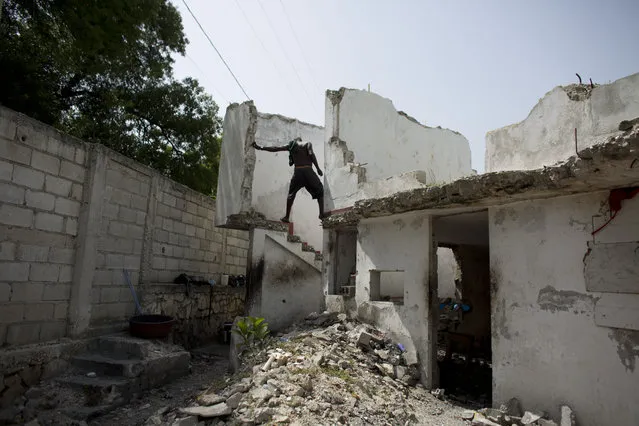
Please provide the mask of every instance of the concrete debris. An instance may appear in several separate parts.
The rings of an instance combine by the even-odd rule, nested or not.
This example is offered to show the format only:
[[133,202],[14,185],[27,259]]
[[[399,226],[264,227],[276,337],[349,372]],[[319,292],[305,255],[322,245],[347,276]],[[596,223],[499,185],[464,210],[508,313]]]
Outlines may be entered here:
[[484,416],[480,413],[476,413],[473,418],[471,424],[474,426],[501,426],[501,424],[493,421]]
[[[240,357],[241,364],[239,370],[222,388],[211,389],[195,401],[200,405],[179,409],[180,413],[197,416],[208,425],[218,425],[221,419],[225,425],[255,424],[344,424],[353,425],[392,424],[442,424],[458,424],[464,409],[437,399],[421,386],[417,386],[420,375],[419,364],[408,365],[399,346],[382,333],[366,325],[350,320],[344,315],[322,313],[312,315],[262,346],[246,350]],[[205,420],[216,415],[216,420]],[[206,406],[209,402],[218,404]]]
[[226,416],[230,414],[232,410],[226,403],[223,402],[212,406],[198,406],[183,408],[180,409],[180,413],[196,416],[207,418]]
[[576,425],[576,421],[574,413],[570,407],[565,405],[561,407],[561,421],[560,425],[563,426],[574,426]]
[[512,398],[500,406],[500,411],[506,415],[513,416],[522,417],[523,411],[520,402],[517,398]]
[[198,417],[194,416],[188,416],[188,417],[177,419],[173,422],[171,426],[197,426],[198,424]]
[[431,393],[432,395],[441,400],[442,399],[444,399],[445,391],[444,389],[438,388],[439,389],[432,390]]
[[543,417],[545,417],[541,414],[533,413],[528,411],[527,410],[521,420],[522,425],[529,425],[533,424]]

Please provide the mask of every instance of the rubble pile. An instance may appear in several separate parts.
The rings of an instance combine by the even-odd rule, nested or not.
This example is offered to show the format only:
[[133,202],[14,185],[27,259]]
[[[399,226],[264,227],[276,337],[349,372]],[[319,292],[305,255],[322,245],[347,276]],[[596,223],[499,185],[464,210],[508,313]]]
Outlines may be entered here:
[[547,414],[528,411],[523,411],[519,400],[515,398],[511,398],[510,400],[501,405],[499,409],[493,408],[486,408],[476,411],[465,411],[462,416],[464,420],[469,421],[472,426],[566,426],[576,426],[576,422],[574,413],[570,407],[565,405],[561,407],[561,419],[559,424],[548,418]]
[[211,388],[193,400],[193,404],[162,415],[161,424],[185,425],[192,424],[223,425],[286,424],[309,425],[347,424],[352,425],[406,425],[427,424],[454,425],[467,424],[462,419],[463,409],[433,396],[419,384],[419,367],[416,363],[416,357],[375,329],[347,319],[345,315],[333,315],[326,313],[311,315],[304,324],[273,340],[263,348],[249,351],[242,356],[242,368],[226,386],[216,389]]

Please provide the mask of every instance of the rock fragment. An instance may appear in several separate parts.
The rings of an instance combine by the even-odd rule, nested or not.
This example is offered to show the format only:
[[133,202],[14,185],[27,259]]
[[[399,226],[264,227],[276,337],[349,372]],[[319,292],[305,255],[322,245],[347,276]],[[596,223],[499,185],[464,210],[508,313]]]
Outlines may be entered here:
[[197,406],[184,408],[180,408],[180,413],[207,418],[212,418],[230,415],[232,411],[230,407],[225,403],[224,402],[211,406],[205,407],[201,406]]

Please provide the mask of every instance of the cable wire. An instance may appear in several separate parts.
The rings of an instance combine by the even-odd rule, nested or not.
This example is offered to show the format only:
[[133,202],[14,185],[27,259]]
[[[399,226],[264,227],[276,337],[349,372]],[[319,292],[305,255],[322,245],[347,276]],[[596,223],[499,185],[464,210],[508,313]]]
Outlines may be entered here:
[[199,72],[204,80],[208,83],[219,96],[228,104],[232,103],[223,95],[221,91],[217,89],[213,83],[211,82],[207,76],[192,57],[187,53],[185,56],[190,60]]
[[292,91],[289,84],[286,84],[286,79],[284,75],[280,69],[277,65],[270,52],[266,47],[263,41],[259,36],[253,25],[251,23],[247,15],[244,10],[241,6],[239,0],[234,0],[238,8],[239,8],[247,23],[251,29],[255,37],[260,43],[278,74],[284,85],[291,96],[292,99],[294,100],[298,107],[300,106],[299,101],[295,96]]
[[242,91],[248,100],[250,100],[249,96],[229,66],[219,51],[194,14],[188,5],[186,0],[182,0],[187,9],[201,30],[224,64],[230,73],[233,77],[235,81]]
[[257,0],[265,16],[267,21],[277,40],[286,58],[291,65],[297,77],[297,78],[309,101],[309,102],[316,113],[318,113],[318,111],[315,106],[315,105],[312,101],[310,96],[293,62],[288,55],[266,11],[263,5],[261,0]]
[[284,5],[283,0],[280,0],[280,3],[285,16],[298,47],[305,62],[310,74],[314,85],[317,91],[320,92],[318,84],[311,67],[304,53],[304,51],[293,27],[292,22],[286,10]]

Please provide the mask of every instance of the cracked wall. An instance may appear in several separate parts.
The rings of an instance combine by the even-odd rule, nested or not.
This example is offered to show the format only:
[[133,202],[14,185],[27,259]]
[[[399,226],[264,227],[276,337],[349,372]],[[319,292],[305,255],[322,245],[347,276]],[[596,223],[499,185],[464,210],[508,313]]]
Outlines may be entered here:
[[594,144],[604,142],[607,137],[619,130],[619,122],[639,118],[639,72],[609,84],[598,86],[591,90],[587,87],[574,85],[555,88],[544,96],[531,111],[526,119],[518,123],[488,132],[486,136],[485,170],[489,172],[508,170],[531,170],[554,164],[575,154],[574,128],[577,128],[578,149],[581,150]]
[[[592,240],[591,231],[606,217],[598,217],[608,198],[608,191],[545,200],[529,201],[489,209],[493,364],[493,401],[504,401],[516,395],[529,410],[548,411],[553,416],[558,415],[557,401],[564,401],[579,413],[579,421],[582,425],[619,424],[637,424],[639,409],[629,404],[629,396],[639,393],[639,369],[635,368],[639,358],[637,330],[618,328],[639,309],[638,294],[616,294],[588,291],[584,271],[584,257]],[[609,227],[597,234],[597,244],[639,240],[639,229],[636,225],[639,203],[633,199],[624,202],[622,210]],[[613,325],[603,323],[598,312],[606,312],[609,322],[617,318]]]
[[424,126],[402,112],[397,111],[390,100],[369,92],[342,88],[338,91],[327,91],[326,104],[326,158],[325,162],[327,189],[326,210],[336,210],[353,206],[354,202],[363,199],[387,196],[400,191],[450,181],[472,174],[469,143],[460,133],[445,129]]
[[[216,226],[234,227],[241,221],[241,226],[253,226],[261,227],[268,222],[252,219],[256,214],[267,221],[278,221],[284,215],[289,184],[294,169],[288,165],[288,152],[273,153],[256,150],[250,146],[254,141],[263,146],[283,145],[299,136],[304,140],[312,143],[319,165],[323,168],[324,158],[324,128],[279,115],[259,113],[251,101],[240,104],[233,104],[227,108],[224,123],[224,134],[221,152],[217,199]],[[290,220],[295,224],[295,231],[314,247],[321,247],[322,232],[318,224],[318,203],[303,189],[298,192]],[[242,216],[245,220],[236,222],[237,216]]]

